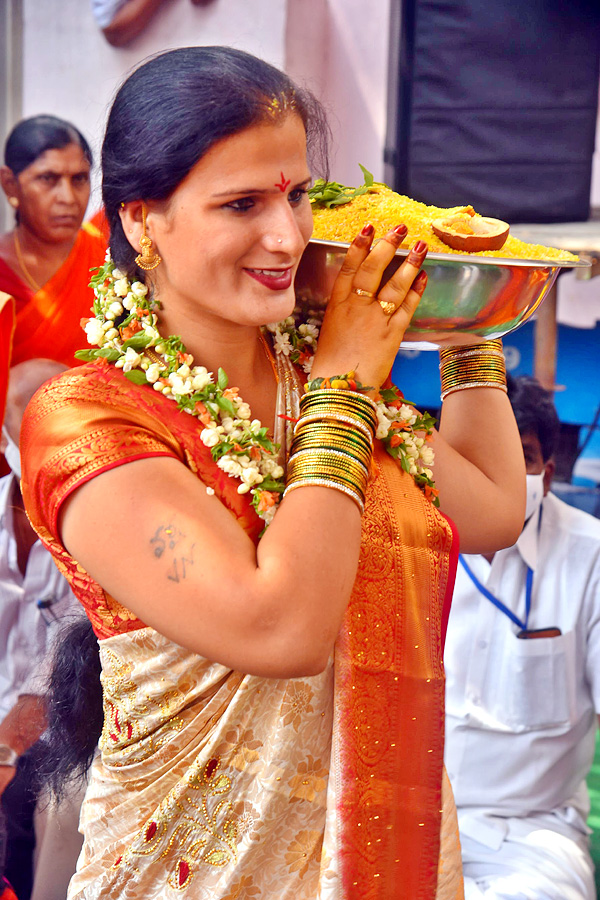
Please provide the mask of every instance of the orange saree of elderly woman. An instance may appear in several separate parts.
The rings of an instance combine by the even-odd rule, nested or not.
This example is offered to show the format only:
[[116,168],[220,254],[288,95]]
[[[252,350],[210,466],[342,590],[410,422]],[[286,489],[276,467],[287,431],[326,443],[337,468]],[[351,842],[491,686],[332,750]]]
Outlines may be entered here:
[[26,299],[16,299],[16,324],[13,342],[11,365],[33,358],[50,358],[70,367],[79,364],[73,353],[85,347],[85,335],[81,326],[81,319],[89,317],[93,302],[93,292],[89,287],[90,269],[98,266],[103,262],[106,250],[106,241],[95,227],[85,223],[78,234],[71,252],[61,267],[43,287]]

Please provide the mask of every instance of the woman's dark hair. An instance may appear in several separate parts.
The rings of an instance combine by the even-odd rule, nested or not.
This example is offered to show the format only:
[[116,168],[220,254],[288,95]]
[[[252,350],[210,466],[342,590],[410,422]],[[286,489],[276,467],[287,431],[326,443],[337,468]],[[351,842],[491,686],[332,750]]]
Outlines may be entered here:
[[118,267],[130,275],[143,276],[136,268],[134,260],[136,254],[123,233],[119,213],[121,203],[136,200],[166,200],[205,153],[219,141],[259,122],[278,122],[288,109],[298,113],[305,126],[312,163],[326,176],[328,131],[322,106],[309,92],[297,88],[284,73],[252,55],[226,46],[179,48],[153,57],[134,72],[119,89],[109,115],[102,152],[103,192],[104,209],[111,229],[110,247],[112,257]]
[[49,726],[44,736],[32,749],[33,762],[41,783],[60,800],[69,781],[77,777],[85,777],[93,759],[103,725],[103,706],[100,676],[101,670],[98,641],[87,618],[81,617],[64,628],[56,645],[47,694]]
[[553,399],[552,391],[547,390],[532,376],[523,376],[515,377],[508,375],[507,380],[508,394],[520,434],[531,432],[536,435],[539,441],[544,463],[553,455],[560,430],[560,423]]
[[48,150],[61,149],[73,143],[79,145],[91,166],[93,162],[92,152],[85,138],[75,126],[68,122],[50,115],[38,115],[21,121],[12,129],[6,141],[4,153],[4,163],[17,176]]

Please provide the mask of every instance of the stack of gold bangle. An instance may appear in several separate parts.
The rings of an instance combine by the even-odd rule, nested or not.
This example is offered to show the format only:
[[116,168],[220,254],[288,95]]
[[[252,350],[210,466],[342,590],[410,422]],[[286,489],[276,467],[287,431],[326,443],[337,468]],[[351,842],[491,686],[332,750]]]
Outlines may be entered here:
[[313,485],[330,487],[347,494],[356,502],[362,513],[363,509],[377,421],[375,403],[363,394],[348,390],[334,389],[319,389],[305,394],[300,401],[300,415],[296,425],[289,459],[285,494],[299,487]]
[[451,393],[469,388],[483,387],[497,388],[506,392],[506,372],[501,340],[497,339],[474,345],[454,346],[440,349],[441,399],[443,400]]

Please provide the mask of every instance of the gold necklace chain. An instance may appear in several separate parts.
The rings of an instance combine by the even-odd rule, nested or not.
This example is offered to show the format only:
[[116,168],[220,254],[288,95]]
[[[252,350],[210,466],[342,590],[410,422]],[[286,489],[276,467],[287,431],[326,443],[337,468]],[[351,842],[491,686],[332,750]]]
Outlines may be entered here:
[[15,250],[18,262],[22,272],[26,280],[36,293],[41,290],[41,286],[37,284],[37,283],[30,273],[25,263],[17,233],[15,229],[13,235]]

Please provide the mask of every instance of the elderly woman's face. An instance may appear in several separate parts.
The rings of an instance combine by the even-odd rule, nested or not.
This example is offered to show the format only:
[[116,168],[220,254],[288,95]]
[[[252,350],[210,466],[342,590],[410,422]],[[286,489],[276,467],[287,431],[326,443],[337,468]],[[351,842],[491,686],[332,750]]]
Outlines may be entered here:
[[51,149],[42,154],[16,177],[16,195],[19,201],[19,222],[43,241],[55,243],[67,240],[75,234],[81,225],[89,201],[90,189],[90,165],[79,145],[72,143],[60,149]]
[[299,261],[312,232],[312,216],[307,192],[310,182],[310,173],[307,165],[305,128],[298,115],[290,114],[281,122],[254,125],[218,143],[197,163],[166,204],[151,204],[148,219],[149,232],[163,261],[153,274],[164,308],[172,297],[189,316],[215,317],[246,325],[256,325],[280,320],[291,313],[295,303],[293,283]]

